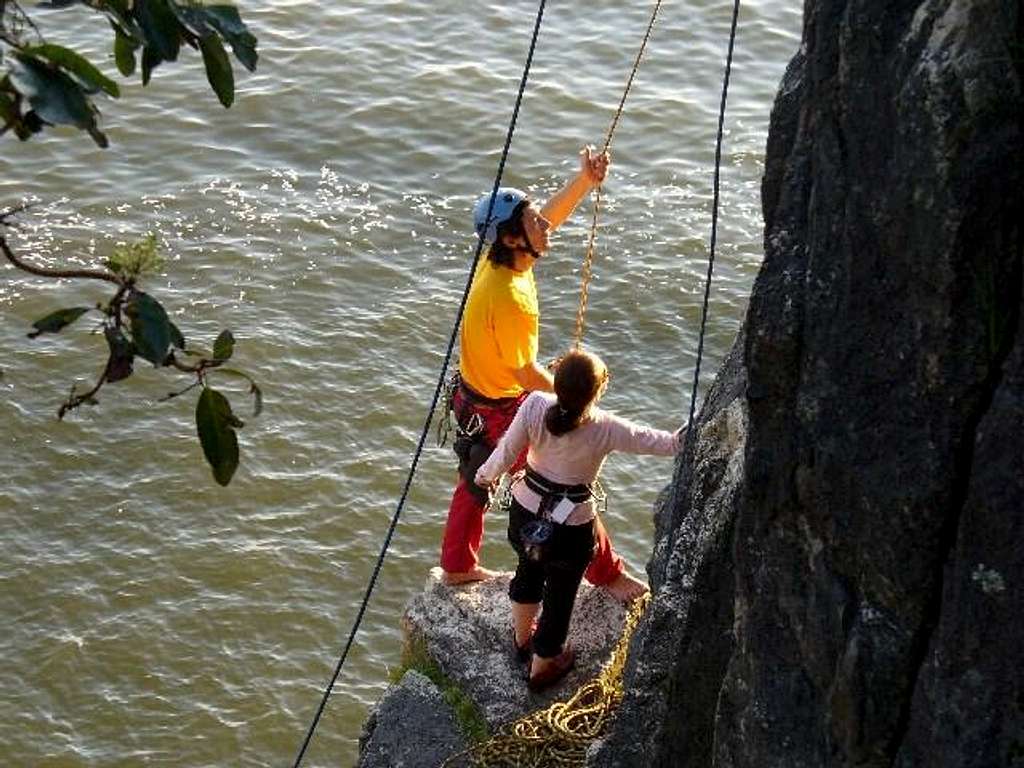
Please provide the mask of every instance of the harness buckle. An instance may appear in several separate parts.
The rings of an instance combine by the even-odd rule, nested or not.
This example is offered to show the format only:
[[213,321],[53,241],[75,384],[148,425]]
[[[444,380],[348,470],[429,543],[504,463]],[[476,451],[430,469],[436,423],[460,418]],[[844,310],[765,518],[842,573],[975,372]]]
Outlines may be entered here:
[[437,436],[437,447],[443,447],[447,441],[452,425],[454,406],[454,397],[459,387],[461,378],[457,367],[444,384],[441,416],[438,421]]
[[520,529],[520,536],[526,555],[530,560],[539,561],[543,559],[545,552],[545,548],[554,533],[554,525],[551,521],[544,519],[527,521]]

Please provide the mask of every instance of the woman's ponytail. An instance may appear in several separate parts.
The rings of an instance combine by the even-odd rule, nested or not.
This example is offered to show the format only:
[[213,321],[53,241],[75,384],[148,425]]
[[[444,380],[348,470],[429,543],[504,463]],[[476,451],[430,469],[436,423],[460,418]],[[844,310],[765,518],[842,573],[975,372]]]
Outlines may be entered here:
[[545,426],[552,435],[557,437],[572,431],[583,422],[585,414],[601,393],[601,387],[607,379],[607,371],[602,361],[595,355],[579,350],[575,350],[568,353],[559,360],[555,373],[554,386],[557,402],[549,407],[545,415]]
[[548,431],[554,436],[560,436],[569,432],[579,426],[583,416],[583,411],[570,409],[563,406],[556,402],[548,408],[545,417],[545,425]]

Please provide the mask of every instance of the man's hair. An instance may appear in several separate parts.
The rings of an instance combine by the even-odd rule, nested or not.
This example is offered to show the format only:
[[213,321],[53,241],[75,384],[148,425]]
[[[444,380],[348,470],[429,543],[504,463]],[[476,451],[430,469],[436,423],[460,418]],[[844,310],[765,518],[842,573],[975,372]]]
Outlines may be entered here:
[[489,248],[487,258],[494,264],[511,268],[514,264],[514,250],[504,244],[503,239],[505,235],[513,237],[526,237],[523,222],[523,211],[530,201],[524,200],[517,205],[508,219],[497,226],[495,242]]

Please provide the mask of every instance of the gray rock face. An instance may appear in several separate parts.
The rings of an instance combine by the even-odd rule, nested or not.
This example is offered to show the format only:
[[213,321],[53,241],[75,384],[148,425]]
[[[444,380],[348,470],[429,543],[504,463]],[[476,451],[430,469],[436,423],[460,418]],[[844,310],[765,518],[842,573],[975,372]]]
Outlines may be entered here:
[[656,515],[656,539],[654,555],[648,566],[654,595],[651,606],[634,635],[625,674],[625,698],[610,734],[591,751],[588,764],[606,766],[691,765],[678,750],[709,753],[717,697],[725,667],[733,651],[732,630],[736,611],[731,553],[734,525],[743,491],[745,445],[747,437],[746,376],[742,364],[743,341],[742,334],[731,351],[688,435],[673,486],[662,496]]
[[428,679],[414,670],[409,670],[403,677],[399,684],[390,688],[374,710],[365,724],[360,740],[360,758],[356,768],[418,768],[422,766],[439,766],[448,757],[464,750],[467,745],[459,730],[452,712],[438,688]]
[[627,699],[613,730],[590,758],[591,765],[710,766],[1024,766],[1024,686],[1021,679],[1024,486],[1024,253],[1024,193],[1021,5],[1007,0],[906,2],[821,0],[807,4],[802,49],[789,65],[773,111],[763,188],[765,258],[751,300],[741,346],[725,365],[659,514],[652,573],[656,599],[634,642]]
[[559,684],[540,694],[530,693],[526,685],[527,669],[516,661],[513,646],[510,603],[507,595],[510,573],[503,574],[492,580],[454,587],[442,584],[440,568],[433,568],[427,580],[425,589],[409,603],[404,620],[406,635],[424,642],[429,655],[452,681],[477,704],[492,730],[499,726],[566,696],[598,673],[621,635],[626,610],[607,593],[584,582],[580,587],[567,641],[577,652],[576,668]]

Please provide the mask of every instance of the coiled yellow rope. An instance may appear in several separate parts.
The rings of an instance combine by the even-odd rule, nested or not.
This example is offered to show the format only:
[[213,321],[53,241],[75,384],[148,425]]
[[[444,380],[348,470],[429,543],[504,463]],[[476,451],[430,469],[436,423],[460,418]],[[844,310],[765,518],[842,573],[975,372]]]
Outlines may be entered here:
[[489,740],[448,758],[441,767],[453,765],[458,758],[466,758],[478,768],[500,768],[545,767],[576,768],[584,765],[587,747],[603,734],[623,697],[622,678],[631,637],[650,600],[649,593],[631,604],[625,620],[623,632],[610,657],[597,677],[581,686],[567,701],[554,703],[545,709],[526,716],[503,727]]

